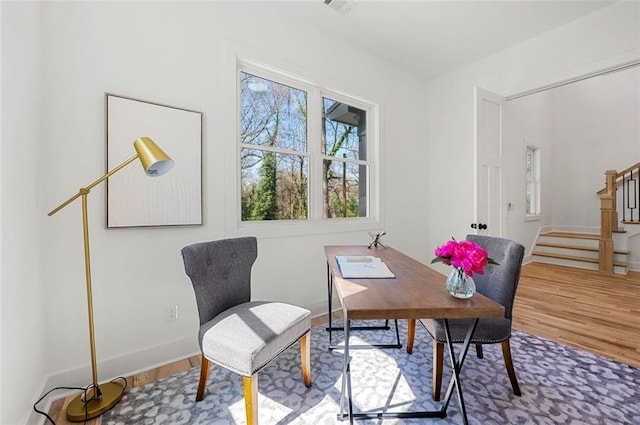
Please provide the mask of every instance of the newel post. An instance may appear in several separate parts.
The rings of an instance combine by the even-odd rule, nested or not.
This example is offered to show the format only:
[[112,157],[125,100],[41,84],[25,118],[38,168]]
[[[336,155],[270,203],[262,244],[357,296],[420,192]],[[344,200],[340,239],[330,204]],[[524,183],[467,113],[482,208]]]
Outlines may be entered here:
[[613,272],[613,247],[612,232],[618,229],[618,223],[616,207],[616,186],[617,172],[614,170],[608,170],[605,172],[606,180],[606,190],[604,194],[600,196],[601,202],[601,231],[599,245],[599,270],[606,272]]

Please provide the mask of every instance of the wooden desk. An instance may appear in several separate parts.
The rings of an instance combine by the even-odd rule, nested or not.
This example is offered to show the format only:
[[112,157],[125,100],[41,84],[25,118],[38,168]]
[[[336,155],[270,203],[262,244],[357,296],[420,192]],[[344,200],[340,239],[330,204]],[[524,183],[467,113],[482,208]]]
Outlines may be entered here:
[[[343,375],[339,419],[349,419],[352,424],[354,418],[412,417],[446,417],[446,411],[454,390],[459,400],[464,423],[468,424],[459,376],[478,318],[493,317],[503,317],[505,307],[479,294],[475,294],[471,299],[463,300],[451,296],[445,289],[445,277],[425,265],[390,247],[342,246],[325,246],[325,254],[327,259],[329,298],[335,286],[342,308],[345,337]],[[351,400],[351,388],[349,356],[349,333],[351,329],[351,320],[396,319],[409,319],[411,325],[419,318],[435,318],[444,319],[449,357],[454,372],[440,411],[406,412],[354,413]],[[342,277],[335,257],[344,255],[372,255],[381,259],[395,275],[395,278],[369,279],[346,279]],[[448,319],[456,318],[474,319],[468,330],[464,343],[456,359],[449,332]],[[344,413],[345,401],[348,410]]]

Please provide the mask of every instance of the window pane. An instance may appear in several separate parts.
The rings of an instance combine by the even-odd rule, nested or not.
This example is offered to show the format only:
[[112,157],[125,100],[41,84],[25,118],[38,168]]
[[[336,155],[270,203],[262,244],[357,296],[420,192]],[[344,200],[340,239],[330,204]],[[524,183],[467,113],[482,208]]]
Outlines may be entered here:
[[526,150],[526,176],[527,182],[529,182],[533,181],[533,157],[534,159],[533,150],[529,147],[527,147]]
[[242,169],[241,174],[242,221],[267,220],[303,220],[308,218],[308,158],[304,156],[283,154],[260,150],[243,148],[241,152]]
[[338,160],[324,160],[324,165],[326,178],[324,192],[324,214],[325,218],[367,217],[366,179],[367,173],[367,166]]
[[531,146],[526,146],[525,155],[525,166],[526,188],[526,214],[531,215],[536,215],[540,213],[538,202],[539,196],[538,171],[538,148]]
[[241,89],[241,142],[244,143],[307,152],[307,92],[243,72],[240,75]]
[[366,160],[366,111],[354,107],[349,105],[326,98],[323,98],[323,135],[324,141],[323,146],[325,155],[344,158]]
[[529,214],[535,214],[535,187],[533,183],[527,183],[526,200],[526,213]]

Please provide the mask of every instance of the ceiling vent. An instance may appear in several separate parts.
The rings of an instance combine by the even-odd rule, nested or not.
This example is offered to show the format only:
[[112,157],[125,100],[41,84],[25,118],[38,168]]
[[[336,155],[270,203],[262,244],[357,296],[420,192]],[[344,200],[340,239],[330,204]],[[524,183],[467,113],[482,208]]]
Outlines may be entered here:
[[339,12],[343,14],[346,14],[350,12],[354,6],[353,0],[323,0],[326,5]]

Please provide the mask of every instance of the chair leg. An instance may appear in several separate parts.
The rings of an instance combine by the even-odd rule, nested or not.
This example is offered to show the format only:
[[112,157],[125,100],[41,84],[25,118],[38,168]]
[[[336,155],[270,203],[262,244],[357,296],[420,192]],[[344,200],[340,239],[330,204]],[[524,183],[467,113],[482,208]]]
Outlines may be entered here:
[[258,372],[251,376],[243,376],[244,392],[245,403],[246,411],[247,425],[258,425]]
[[483,359],[483,351],[482,344],[475,344],[475,346],[477,358],[482,359]]
[[416,323],[416,319],[408,319],[407,330],[407,338],[406,349],[407,353],[412,354],[414,344],[415,336]]
[[312,384],[312,378],[310,364],[310,332],[308,332],[300,339],[301,363],[301,367],[302,371],[303,381],[306,387],[310,387]]
[[439,401],[440,399],[442,379],[444,358],[444,343],[439,343],[434,340],[432,344],[433,352],[433,358],[432,381],[432,397],[434,401]]
[[506,339],[508,340],[503,341],[501,345],[502,345],[503,357],[509,378],[510,379],[514,394],[521,397],[521,393],[513,365],[510,347],[510,339]]
[[201,366],[200,377],[196,397],[196,401],[201,401],[203,398],[206,385],[208,378],[210,367],[210,361],[202,355],[201,360]]

